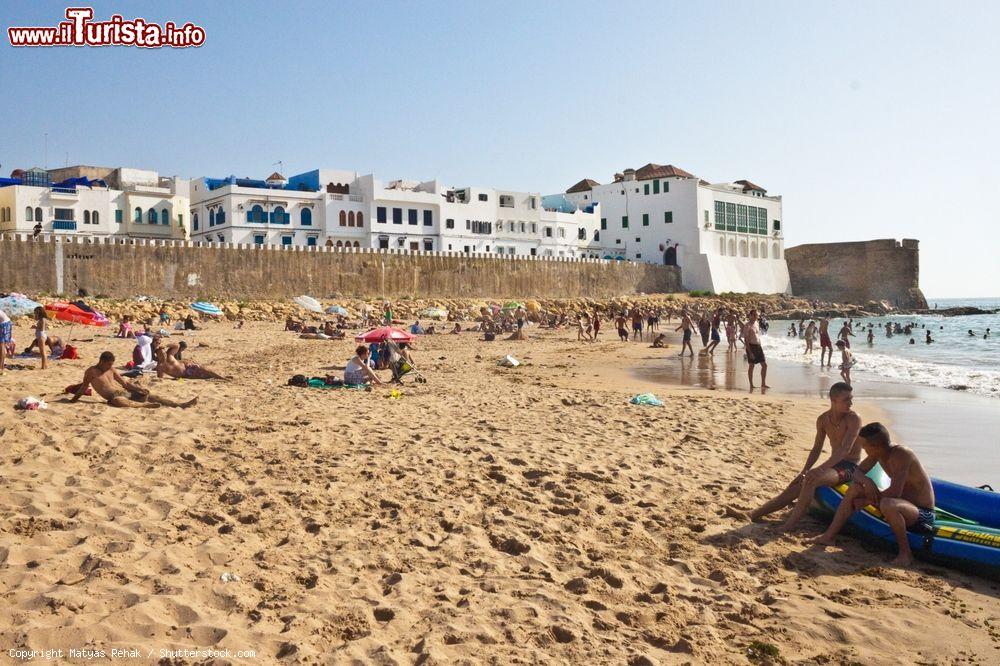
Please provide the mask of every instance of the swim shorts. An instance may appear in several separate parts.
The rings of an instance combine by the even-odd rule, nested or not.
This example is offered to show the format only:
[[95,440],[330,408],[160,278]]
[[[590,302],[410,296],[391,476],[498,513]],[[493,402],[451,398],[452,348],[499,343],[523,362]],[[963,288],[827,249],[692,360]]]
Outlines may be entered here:
[[934,534],[935,530],[935,513],[933,508],[918,507],[918,516],[916,521],[908,530],[915,533],[928,534]]
[[0,323],[0,344],[6,344],[12,342],[12,322],[8,321]]
[[692,335],[692,333],[690,329],[685,329],[683,332],[683,342],[690,342]]
[[831,468],[838,473],[838,483],[842,484],[850,482],[854,473],[859,468],[858,464],[851,461],[842,460]]
[[716,328],[711,330],[711,340],[714,342],[720,342],[721,340],[719,332],[720,331]]
[[766,361],[765,355],[762,346],[758,344],[748,344],[746,347],[747,356],[749,363],[754,364],[765,363]]
[[828,348],[832,348],[831,340],[828,333],[820,332],[820,341],[821,347]]

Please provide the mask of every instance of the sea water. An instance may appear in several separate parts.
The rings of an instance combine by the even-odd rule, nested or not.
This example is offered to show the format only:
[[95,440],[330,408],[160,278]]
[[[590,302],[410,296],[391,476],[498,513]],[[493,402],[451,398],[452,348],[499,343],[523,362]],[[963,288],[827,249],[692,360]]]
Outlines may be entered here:
[[[949,317],[938,315],[893,315],[852,320],[854,336],[851,340],[851,349],[858,363],[852,369],[852,378],[917,384],[961,390],[1000,399],[1000,313],[996,314]],[[768,357],[806,364],[818,364],[819,342],[817,333],[812,356],[804,356],[805,341],[787,335],[791,321],[770,321],[769,331],[763,342]],[[946,308],[968,306],[989,310],[1000,309],[1000,298],[976,299],[929,299],[930,307]],[[902,326],[914,324],[911,335],[895,334],[890,338],[886,337],[885,324],[897,322]],[[846,319],[833,318],[829,327],[831,339],[836,342],[837,334]],[[874,324],[874,341],[870,347],[866,341],[868,324]],[[834,369],[841,363],[839,350],[834,348]],[[928,329],[934,341],[927,345],[925,340]],[[983,338],[987,328],[991,329],[990,338]]]

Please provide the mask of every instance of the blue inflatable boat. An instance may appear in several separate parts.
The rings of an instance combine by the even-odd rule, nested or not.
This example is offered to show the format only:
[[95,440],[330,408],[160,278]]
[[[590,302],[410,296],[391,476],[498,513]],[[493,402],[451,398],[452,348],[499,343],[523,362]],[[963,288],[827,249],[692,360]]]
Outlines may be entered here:
[[[908,533],[909,543],[915,556],[928,561],[957,568],[1000,581],[1000,494],[932,478],[937,506],[934,534]],[[848,524],[857,535],[892,548],[896,548],[896,541],[891,529],[877,508],[870,505],[863,510],[854,513]],[[848,487],[844,484],[834,488],[821,488],[816,491],[815,504],[821,512],[831,514],[836,511]],[[868,475],[881,488],[888,487],[888,479],[877,465]]]

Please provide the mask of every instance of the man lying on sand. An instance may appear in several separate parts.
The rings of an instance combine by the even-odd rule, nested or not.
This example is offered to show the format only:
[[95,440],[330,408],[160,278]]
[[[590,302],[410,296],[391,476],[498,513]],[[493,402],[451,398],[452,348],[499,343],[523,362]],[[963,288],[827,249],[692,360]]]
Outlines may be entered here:
[[159,378],[168,375],[176,379],[217,379],[229,381],[233,378],[223,376],[207,368],[191,362],[179,360],[176,356],[179,349],[177,345],[161,346],[157,351],[157,362],[156,371]]
[[105,351],[100,355],[98,364],[87,369],[70,402],[77,402],[90,386],[112,406],[132,408],[157,408],[161,406],[187,408],[197,404],[197,398],[181,403],[156,396],[143,387],[125,380],[114,368],[115,357],[111,352]]
[[[852,409],[852,387],[844,382],[837,382],[829,388],[830,409],[817,418],[814,444],[801,471],[778,496],[769,501],[750,515],[751,520],[758,521],[765,516],[794,503],[793,510],[781,528],[788,531],[800,520],[807,510],[817,488],[835,486],[849,481],[858,467],[861,456],[862,443],[858,436],[861,426],[861,419]],[[831,456],[818,467],[812,468],[821,454],[825,438],[830,440]]]
[[[922,534],[934,534],[935,497],[931,480],[920,462],[909,448],[891,443],[888,430],[878,422],[865,425],[860,432],[860,438],[866,457],[854,473],[850,487],[827,530],[814,541],[819,544],[832,545],[836,536],[853,513],[870,504],[878,507],[893,530],[899,550],[893,564],[907,566],[912,563],[913,557],[907,536],[907,529]],[[878,462],[891,481],[891,485],[881,492],[866,475]]]

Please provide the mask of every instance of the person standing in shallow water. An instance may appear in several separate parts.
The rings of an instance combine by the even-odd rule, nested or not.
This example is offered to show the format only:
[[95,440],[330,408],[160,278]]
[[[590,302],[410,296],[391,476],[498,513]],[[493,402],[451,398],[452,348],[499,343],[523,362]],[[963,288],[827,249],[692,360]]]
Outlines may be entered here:
[[761,367],[761,389],[771,388],[766,384],[767,364],[763,349],[760,342],[760,332],[757,317],[757,311],[754,309],[750,311],[748,321],[743,330],[743,337],[746,348],[747,359],[749,363],[748,374],[750,389],[755,388],[753,381],[754,368],[758,363]]

